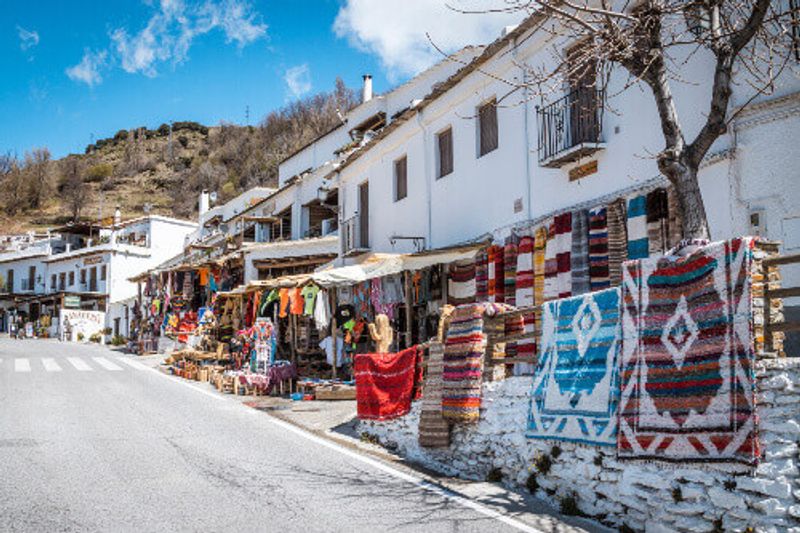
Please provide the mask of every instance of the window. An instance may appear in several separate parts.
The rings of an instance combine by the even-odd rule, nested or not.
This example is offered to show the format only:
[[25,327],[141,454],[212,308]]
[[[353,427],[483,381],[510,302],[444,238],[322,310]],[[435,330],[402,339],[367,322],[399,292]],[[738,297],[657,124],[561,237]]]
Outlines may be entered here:
[[101,266],[100,275],[100,279],[103,281],[105,281],[107,277],[107,265],[103,265]]
[[85,285],[86,283],[87,278],[87,274],[86,269],[82,269],[80,272],[80,284]]
[[496,99],[492,100],[484,104],[478,109],[479,129],[479,157],[487,154],[498,148],[498,125]]
[[69,272],[68,281],[69,286],[74,286],[75,282],[75,275],[74,271],[70,271],[72,272]]
[[67,273],[63,272],[59,274],[59,290],[63,291],[66,287],[66,274]]
[[29,272],[28,274],[29,276],[26,289],[32,291],[35,289],[36,267],[35,265],[31,265],[33,266],[29,266]]
[[57,282],[57,278],[55,274],[52,274],[51,277],[51,283],[50,285],[53,290],[56,288]]
[[407,157],[404,156],[394,162],[394,177],[395,185],[394,189],[395,195],[394,201],[397,202],[407,197]]
[[453,144],[452,129],[448,128],[437,135],[438,153],[438,162],[437,177],[440,178],[445,176],[453,172]]

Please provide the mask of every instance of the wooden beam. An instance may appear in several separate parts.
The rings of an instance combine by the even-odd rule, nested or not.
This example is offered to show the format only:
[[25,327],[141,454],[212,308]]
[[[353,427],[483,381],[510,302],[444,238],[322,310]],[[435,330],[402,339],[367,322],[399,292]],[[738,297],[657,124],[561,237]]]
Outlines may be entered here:
[[782,322],[784,323],[771,324],[767,326],[767,330],[769,333],[780,332],[793,332],[800,331],[800,322]]
[[796,297],[800,296],[800,287],[790,287],[792,288],[771,289],[765,288],[765,298],[772,299],[785,298],[792,297]]
[[789,264],[800,263],[800,253],[774,257],[764,258],[761,263],[765,266],[775,266]]

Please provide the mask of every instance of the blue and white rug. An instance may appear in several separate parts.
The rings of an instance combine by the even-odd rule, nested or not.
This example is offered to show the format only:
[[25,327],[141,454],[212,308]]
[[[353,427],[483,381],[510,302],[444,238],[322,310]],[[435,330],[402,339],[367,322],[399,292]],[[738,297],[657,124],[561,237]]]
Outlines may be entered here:
[[581,296],[547,302],[542,307],[542,334],[538,362],[534,376],[527,431],[528,438],[566,441],[608,446],[616,446],[619,387],[618,380],[618,359],[621,345],[620,292],[618,287]]

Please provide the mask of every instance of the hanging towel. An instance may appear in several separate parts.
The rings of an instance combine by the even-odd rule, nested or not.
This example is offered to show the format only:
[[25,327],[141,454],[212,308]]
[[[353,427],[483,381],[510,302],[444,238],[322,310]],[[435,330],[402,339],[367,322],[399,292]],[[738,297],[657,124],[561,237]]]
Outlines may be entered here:
[[607,219],[607,211],[605,207],[597,207],[589,210],[589,264],[590,290],[595,291],[602,290],[610,287],[609,270],[608,236]]
[[572,288],[571,285],[571,276],[572,278],[571,265],[572,231],[572,213],[564,213],[555,217],[557,276],[557,289],[559,298],[570,297]]
[[649,255],[662,255],[669,247],[667,246],[669,237],[668,220],[668,201],[666,188],[657,188],[646,195],[647,212],[646,216],[647,224],[647,231]]
[[629,199],[628,203],[627,216],[628,252],[628,259],[632,260],[644,258],[648,257],[649,252],[649,248],[647,226],[647,200],[645,195],[638,195]]
[[534,304],[538,306],[544,303],[546,267],[546,250],[549,233],[548,227],[544,226],[539,228],[535,231],[534,238],[533,265],[534,285]]
[[581,295],[590,291],[589,254],[589,230],[588,211],[584,210],[580,210],[572,213],[572,241],[570,261],[572,278],[571,291],[573,295]]
[[488,251],[484,248],[477,252],[475,263],[475,267],[476,301],[483,302],[488,300],[489,293],[488,286],[489,267],[488,264]]
[[476,267],[474,260],[462,260],[451,263],[449,269],[448,292],[448,303],[455,305],[460,305],[475,302],[476,292],[476,283],[475,279]]
[[620,286],[622,273],[622,263],[628,259],[627,248],[627,243],[628,239],[626,221],[626,203],[623,198],[619,198],[611,202],[607,207],[608,244],[609,264],[609,275],[611,286]]
[[683,223],[677,191],[674,186],[670,185],[667,189],[668,217],[669,236],[668,237],[667,250],[675,247],[683,238]]

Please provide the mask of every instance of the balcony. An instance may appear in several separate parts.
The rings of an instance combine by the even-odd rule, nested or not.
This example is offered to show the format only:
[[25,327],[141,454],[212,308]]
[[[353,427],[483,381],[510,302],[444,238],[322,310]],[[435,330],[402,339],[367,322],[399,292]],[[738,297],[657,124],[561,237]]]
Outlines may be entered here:
[[574,90],[558,100],[543,107],[537,107],[539,134],[538,154],[540,167],[557,168],[593,154],[605,148],[602,135],[602,129],[604,105],[604,91],[591,88]]
[[360,217],[356,215],[344,221],[341,228],[341,234],[343,249],[343,255],[346,257],[360,254],[368,251],[369,247],[368,238],[366,232],[366,228],[362,228]]

